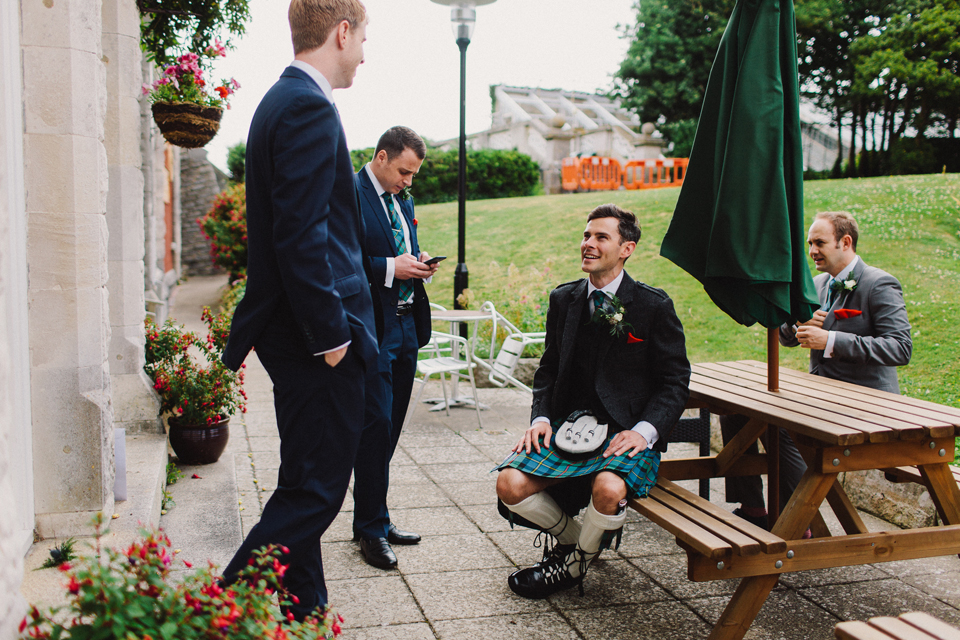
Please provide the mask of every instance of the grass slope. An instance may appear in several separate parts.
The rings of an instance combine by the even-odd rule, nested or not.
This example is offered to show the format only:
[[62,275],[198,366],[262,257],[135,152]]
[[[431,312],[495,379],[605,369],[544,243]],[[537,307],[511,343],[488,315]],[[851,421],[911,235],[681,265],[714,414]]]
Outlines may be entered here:
[[[664,289],[672,298],[686,330],[688,354],[692,362],[765,358],[765,330],[758,325],[747,328],[736,323],[714,306],[697,281],[659,254],[659,247],[672,215],[679,188],[644,191],[597,192],[468,202],[466,259],[470,272],[471,308],[489,299],[499,306],[520,306],[528,320],[543,318],[546,292],[557,284],[582,277],[579,267],[579,242],[588,212],[600,203],[613,202],[638,214],[644,234],[626,268],[634,278]],[[807,227],[816,211],[847,210],[857,218],[862,233],[857,251],[868,264],[888,270],[901,281],[913,330],[914,350],[910,365],[899,369],[901,388],[904,394],[960,407],[960,178],[958,174],[808,182],[804,186]],[[452,308],[452,278],[457,259],[457,203],[449,203],[417,207],[420,245],[431,254],[449,257],[428,289],[431,300]],[[781,364],[805,371],[809,356],[802,349],[781,349]]]

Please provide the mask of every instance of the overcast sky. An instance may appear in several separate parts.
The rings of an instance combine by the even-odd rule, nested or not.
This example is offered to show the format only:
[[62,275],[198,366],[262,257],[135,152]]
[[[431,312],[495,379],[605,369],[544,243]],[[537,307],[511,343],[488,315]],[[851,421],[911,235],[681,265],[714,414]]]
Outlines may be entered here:
[[[634,23],[633,0],[497,0],[493,4],[477,7],[477,26],[467,52],[466,133],[481,131],[490,126],[490,84],[501,84],[583,91],[608,90],[628,47],[616,26]],[[375,145],[381,133],[392,125],[407,125],[431,140],[451,139],[459,134],[459,52],[451,29],[449,8],[427,0],[364,0],[369,18],[364,64],[360,65],[353,87],[334,92],[351,150]],[[287,0],[250,0],[251,17],[245,36],[234,39],[235,49],[217,63],[213,79],[235,77],[242,86],[231,100],[231,109],[224,112],[219,135],[206,147],[209,160],[224,170],[227,148],[245,139],[258,102],[293,58],[286,15]]]

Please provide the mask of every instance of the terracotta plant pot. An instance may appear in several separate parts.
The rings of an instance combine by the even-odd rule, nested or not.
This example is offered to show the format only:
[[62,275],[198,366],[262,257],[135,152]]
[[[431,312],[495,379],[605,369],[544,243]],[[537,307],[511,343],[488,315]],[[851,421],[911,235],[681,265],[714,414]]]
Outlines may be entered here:
[[218,107],[206,107],[194,103],[176,102],[157,102],[152,105],[153,117],[164,138],[171,144],[186,148],[196,148],[203,147],[217,134],[223,109]]
[[200,465],[214,463],[219,459],[229,440],[229,417],[210,424],[192,425],[181,424],[176,418],[172,417],[168,419],[169,428],[169,439],[171,446],[182,464],[191,465]]

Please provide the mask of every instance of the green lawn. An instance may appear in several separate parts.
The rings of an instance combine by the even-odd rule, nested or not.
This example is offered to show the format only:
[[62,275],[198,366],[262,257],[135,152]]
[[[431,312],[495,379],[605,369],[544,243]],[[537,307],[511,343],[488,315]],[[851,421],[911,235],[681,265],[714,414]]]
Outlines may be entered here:
[[[692,277],[659,255],[659,245],[670,221],[679,189],[664,190],[601,192],[468,202],[467,209],[467,261],[470,271],[471,308],[489,299],[530,328],[543,321],[547,292],[557,284],[582,277],[579,267],[579,242],[588,212],[597,205],[611,201],[638,214],[644,235],[626,268],[634,278],[666,290],[673,299],[686,331],[691,362],[765,358],[765,330],[758,325],[743,328],[717,309]],[[808,182],[804,185],[807,225],[818,210],[847,210],[857,217],[860,227],[859,253],[867,263],[890,271],[901,281],[913,330],[914,352],[911,364],[900,369],[901,388],[904,394],[960,407],[960,174]],[[457,256],[457,203],[417,206],[420,246],[431,254],[449,256],[428,290],[432,301],[452,308],[452,278]],[[805,371],[808,354],[800,349],[781,349],[781,364]]]

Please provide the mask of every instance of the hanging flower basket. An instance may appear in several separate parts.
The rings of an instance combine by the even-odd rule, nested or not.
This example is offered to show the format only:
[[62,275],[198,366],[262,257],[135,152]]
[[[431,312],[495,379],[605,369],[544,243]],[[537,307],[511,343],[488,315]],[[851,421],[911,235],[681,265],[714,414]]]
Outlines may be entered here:
[[153,117],[163,137],[170,143],[176,146],[187,148],[197,148],[205,146],[217,134],[223,111],[221,107],[202,106],[195,103],[185,102],[171,102],[159,101],[153,103],[152,108]]

